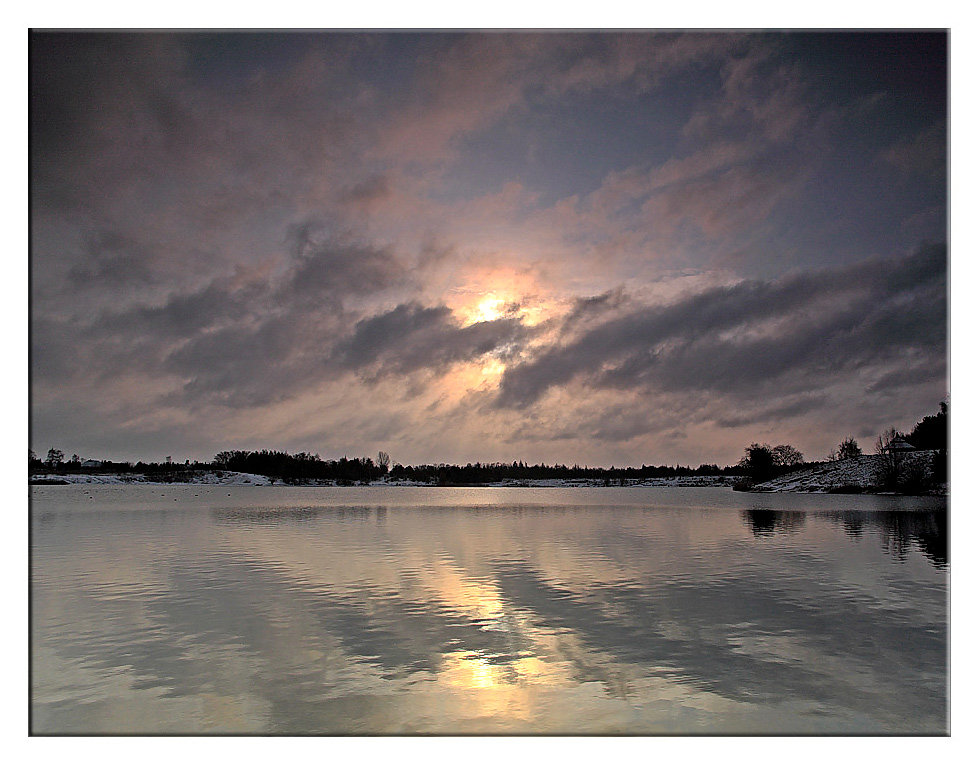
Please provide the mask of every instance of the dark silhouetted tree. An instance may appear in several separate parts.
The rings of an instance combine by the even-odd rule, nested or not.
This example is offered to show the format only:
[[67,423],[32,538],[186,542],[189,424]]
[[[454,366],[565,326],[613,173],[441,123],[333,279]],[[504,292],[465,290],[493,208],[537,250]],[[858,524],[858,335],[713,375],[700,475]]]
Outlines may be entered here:
[[847,436],[840,444],[832,455],[832,459],[837,460],[843,460],[855,458],[862,455],[862,450],[853,436]]
[[63,451],[53,448],[49,449],[45,463],[49,468],[54,469],[59,468],[64,460],[64,455]]
[[782,467],[788,467],[803,464],[804,460],[803,454],[800,451],[789,445],[779,445],[771,449],[771,452],[774,465]]
[[875,451],[878,456],[877,467],[875,473],[875,479],[879,486],[888,489],[894,490],[898,488],[904,466],[906,455],[900,451],[892,448],[892,443],[902,435],[893,428],[889,428],[877,437],[875,444]]
[[745,448],[745,454],[739,464],[754,480],[763,480],[771,475],[775,462],[771,445],[754,443]]
[[906,437],[907,442],[920,449],[928,449],[935,450],[948,448],[948,403],[943,401],[937,414],[927,416],[917,423],[910,433]]

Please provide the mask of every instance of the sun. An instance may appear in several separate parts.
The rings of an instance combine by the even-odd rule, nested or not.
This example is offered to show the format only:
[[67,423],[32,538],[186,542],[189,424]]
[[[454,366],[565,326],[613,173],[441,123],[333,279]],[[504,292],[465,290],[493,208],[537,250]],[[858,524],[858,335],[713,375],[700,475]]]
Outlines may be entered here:
[[469,324],[492,321],[502,318],[504,316],[507,303],[504,299],[499,298],[492,294],[484,298],[471,309],[467,318]]

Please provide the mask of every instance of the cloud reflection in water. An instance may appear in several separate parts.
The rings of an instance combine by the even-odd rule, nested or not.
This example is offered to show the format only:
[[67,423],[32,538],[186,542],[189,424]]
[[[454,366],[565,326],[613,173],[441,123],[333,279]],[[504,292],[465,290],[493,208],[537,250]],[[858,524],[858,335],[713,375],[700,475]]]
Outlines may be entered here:
[[[314,732],[321,733],[466,732],[941,732],[946,724],[947,572],[927,550],[908,549],[897,559],[867,535],[853,536],[854,516],[765,510],[508,506],[474,508],[270,505],[265,507],[213,506],[210,512],[169,516],[165,513],[56,514],[35,528],[34,649],[39,678],[34,694],[36,724],[45,730]],[[57,677],[87,676],[68,692]],[[862,520],[870,527],[881,519],[870,513]]]

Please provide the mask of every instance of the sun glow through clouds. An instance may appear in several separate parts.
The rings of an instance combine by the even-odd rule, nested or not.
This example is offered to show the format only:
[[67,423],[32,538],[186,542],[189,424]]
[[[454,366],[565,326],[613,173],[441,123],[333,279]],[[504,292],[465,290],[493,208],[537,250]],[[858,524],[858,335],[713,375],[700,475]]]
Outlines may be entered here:
[[484,363],[480,372],[482,377],[490,379],[496,378],[503,374],[506,368],[504,363],[500,360],[496,358],[491,358]]
[[491,321],[501,318],[505,315],[505,301],[492,295],[490,295],[479,302],[470,316],[470,324],[475,323]]

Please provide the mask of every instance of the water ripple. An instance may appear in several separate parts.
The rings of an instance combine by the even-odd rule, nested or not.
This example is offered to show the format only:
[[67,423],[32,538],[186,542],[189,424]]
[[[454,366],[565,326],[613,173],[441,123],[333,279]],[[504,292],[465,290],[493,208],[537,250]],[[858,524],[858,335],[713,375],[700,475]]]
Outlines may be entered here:
[[813,508],[754,506],[735,493],[661,490],[623,494],[633,505],[601,506],[594,492],[576,507],[575,492],[550,494],[552,506],[532,502],[493,505],[486,491],[453,494],[474,504],[454,508],[438,493],[421,494],[401,505],[355,491],[271,490],[225,494],[152,492],[136,487],[86,488],[87,493],[38,494],[32,510],[32,707],[36,732],[178,732],[375,733],[408,732],[943,732],[947,726],[947,525],[936,510],[873,513],[855,508],[864,498],[848,498],[836,511],[821,497]]

